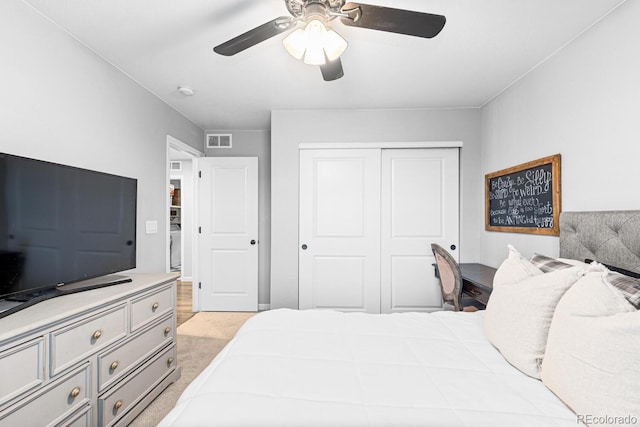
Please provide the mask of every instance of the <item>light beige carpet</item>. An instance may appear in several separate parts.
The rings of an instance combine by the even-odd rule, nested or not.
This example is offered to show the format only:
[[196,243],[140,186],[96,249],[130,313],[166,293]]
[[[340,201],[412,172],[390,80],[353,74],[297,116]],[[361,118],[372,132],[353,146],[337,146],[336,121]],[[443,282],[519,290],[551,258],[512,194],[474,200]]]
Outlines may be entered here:
[[234,312],[201,312],[178,327],[177,331],[179,335],[185,335],[230,340],[234,336],[238,329],[244,322],[256,313]]
[[167,387],[129,426],[135,427],[155,427],[173,407],[184,390],[198,374],[202,372],[235,334],[241,325],[256,313],[204,312],[200,312],[177,328],[177,341],[178,349],[177,355],[178,363],[182,370],[181,379]]

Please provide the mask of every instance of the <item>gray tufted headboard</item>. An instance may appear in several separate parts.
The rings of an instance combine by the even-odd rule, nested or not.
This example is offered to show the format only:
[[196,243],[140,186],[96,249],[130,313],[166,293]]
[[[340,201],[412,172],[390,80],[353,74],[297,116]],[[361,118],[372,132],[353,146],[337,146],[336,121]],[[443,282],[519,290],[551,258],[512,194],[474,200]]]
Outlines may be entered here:
[[606,211],[584,212],[561,212],[560,217],[560,257],[580,260],[589,259],[640,273],[640,211]]

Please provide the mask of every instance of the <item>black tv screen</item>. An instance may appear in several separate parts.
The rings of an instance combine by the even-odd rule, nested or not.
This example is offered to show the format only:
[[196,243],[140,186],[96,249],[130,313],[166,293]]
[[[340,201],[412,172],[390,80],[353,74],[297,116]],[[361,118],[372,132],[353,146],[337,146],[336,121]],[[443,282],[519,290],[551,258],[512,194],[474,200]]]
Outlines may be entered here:
[[136,217],[137,183],[134,179],[6,154],[0,153],[0,300],[15,296],[36,295],[44,290],[56,288],[60,285],[97,277],[134,268],[136,264]]

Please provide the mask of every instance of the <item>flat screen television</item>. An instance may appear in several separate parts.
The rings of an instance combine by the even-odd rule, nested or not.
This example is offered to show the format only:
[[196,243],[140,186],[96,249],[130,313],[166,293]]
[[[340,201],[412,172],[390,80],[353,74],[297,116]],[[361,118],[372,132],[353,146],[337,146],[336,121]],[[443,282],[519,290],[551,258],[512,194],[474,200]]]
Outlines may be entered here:
[[65,289],[65,285],[136,268],[136,226],[137,180],[130,178],[1,153],[0,154],[0,300],[19,302],[11,310],[0,309],[0,317],[44,299],[70,292],[123,282],[124,280],[107,281],[102,283],[98,280],[90,285]]

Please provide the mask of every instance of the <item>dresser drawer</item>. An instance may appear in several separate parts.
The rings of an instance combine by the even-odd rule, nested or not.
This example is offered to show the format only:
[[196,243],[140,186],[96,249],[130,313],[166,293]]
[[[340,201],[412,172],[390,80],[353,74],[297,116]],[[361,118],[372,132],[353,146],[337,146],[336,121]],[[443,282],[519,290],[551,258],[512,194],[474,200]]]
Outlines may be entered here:
[[98,416],[99,424],[105,427],[113,425],[120,418],[140,400],[157,384],[176,367],[176,349],[175,345],[162,352],[136,372],[122,384],[98,398]]
[[174,339],[174,316],[172,315],[138,334],[133,339],[129,340],[115,348],[108,351],[98,357],[98,383],[99,391],[102,391],[129,371],[145,358],[151,355],[168,343]]
[[158,290],[155,292],[141,297],[132,301],[131,310],[131,331],[133,332],[163,315],[173,311],[175,304],[175,292],[174,294],[175,285]]
[[[56,381],[50,386],[45,388],[32,399],[24,399],[27,403],[10,413],[4,418],[0,420],[0,425],[27,427],[31,426],[38,427],[45,425],[55,425],[59,424],[72,413],[89,404],[90,396],[90,364],[85,364],[82,369],[71,373]],[[44,421],[45,420],[60,420],[49,424]]]
[[66,419],[61,422],[52,424],[52,426],[59,427],[91,427],[91,408],[92,407],[88,406],[79,412],[72,415]]
[[44,337],[38,338],[4,350],[0,352],[0,372],[2,376],[0,383],[0,408],[7,402],[24,394],[32,390],[44,382]]
[[51,376],[55,375],[66,368],[123,337],[127,335],[127,306],[124,304],[80,320],[73,324],[50,333],[51,352],[50,357]]

